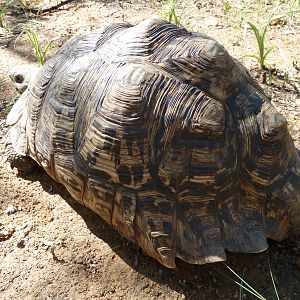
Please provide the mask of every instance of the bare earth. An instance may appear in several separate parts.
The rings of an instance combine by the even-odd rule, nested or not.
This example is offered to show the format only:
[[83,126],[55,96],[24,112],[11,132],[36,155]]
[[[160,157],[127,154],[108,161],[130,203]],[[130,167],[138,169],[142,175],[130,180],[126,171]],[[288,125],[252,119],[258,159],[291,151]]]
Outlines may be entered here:
[[[4,28],[0,27],[0,299],[166,299],[256,299],[245,290],[240,298],[240,287],[232,281],[233,276],[223,263],[200,266],[190,265],[178,260],[176,269],[169,270],[145,255],[136,247],[125,240],[95,214],[72,199],[64,188],[52,180],[42,169],[37,169],[32,175],[20,176],[5,163],[4,143],[7,130],[4,120],[10,101],[17,95],[10,83],[7,73],[15,65],[26,63],[34,64],[35,58],[26,38],[19,36],[21,25],[26,24],[38,32],[43,45],[52,38],[56,41],[49,54],[53,54],[64,41],[74,34],[88,32],[107,23],[125,21],[135,24],[147,17],[160,17],[159,3],[154,1],[75,1],[43,16],[7,14]],[[277,47],[270,55],[266,63],[274,74],[270,77],[267,73],[267,84],[262,85],[276,106],[287,118],[295,144],[300,148],[300,47],[299,13],[297,18],[288,18],[284,24],[276,23],[269,27],[267,45]],[[222,1],[189,1],[182,16],[182,23],[191,31],[204,32],[222,43],[235,58],[257,50],[251,30],[244,28],[245,21],[263,22],[272,8],[271,4],[262,7],[260,13],[255,5],[259,1],[249,1],[241,14],[242,1],[229,1],[232,6],[225,14]],[[241,275],[267,299],[276,299],[269,271],[271,267],[281,299],[300,300],[300,237],[291,237],[283,242],[269,241],[270,247],[268,251],[260,254],[228,254],[227,264]],[[244,60],[245,64],[260,82],[263,76],[259,74],[256,61]],[[31,7],[39,7],[43,1],[27,1]],[[47,5],[58,1],[44,1]],[[281,9],[288,9],[287,3]],[[285,78],[284,71],[289,75]]]

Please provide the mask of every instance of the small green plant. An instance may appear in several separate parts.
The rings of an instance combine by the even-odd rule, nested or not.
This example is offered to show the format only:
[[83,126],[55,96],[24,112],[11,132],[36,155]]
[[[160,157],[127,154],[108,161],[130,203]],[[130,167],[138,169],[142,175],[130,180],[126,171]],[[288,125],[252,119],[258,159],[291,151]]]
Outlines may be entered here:
[[4,5],[0,7],[0,27],[4,27],[4,23],[5,17],[7,13],[7,7]]
[[178,13],[178,7],[179,1],[177,0],[165,0],[161,2],[161,17],[166,20],[176,25],[176,26],[180,26],[182,14],[187,6],[188,0],[182,10],[182,12],[179,16]]
[[36,32],[30,29],[25,29],[23,32],[25,33],[30,42],[33,47],[36,59],[39,65],[43,65],[45,62],[47,52],[52,44],[53,42],[53,40],[49,41],[46,45],[43,51],[40,44],[40,43],[38,39],[38,36]]
[[[260,65],[261,70],[266,70],[265,63],[266,59],[273,49],[278,46],[273,46],[266,49],[265,45],[266,34],[269,26],[273,21],[278,19],[281,20],[291,15],[293,15],[299,12],[295,7],[299,0],[293,0],[290,6],[290,9],[284,13],[279,15],[275,15],[281,7],[283,2],[279,1],[277,5],[273,8],[269,15],[265,25],[260,28],[252,23],[247,21],[247,23],[250,27],[256,39],[258,47],[258,53],[256,54],[250,53],[252,54],[247,54],[241,57],[242,58],[251,57],[257,59]],[[260,8],[261,8],[261,1],[257,1]]]
[[263,27],[260,29],[250,22],[247,22],[248,24],[251,28],[255,36],[258,47],[258,54],[247,54],[241,57],[242,58],[251,57],[257,59],[260,65],[260,70],[264,70],[266,69],[265,64],[266,59],[273,49],[277,47],[278,46],[274,46],[267,48],[265,46],[265,40],[269,22]]
[[300,11],[299,7],[298,10],[295,4],[291,4],[290,8],[284,12],[280,14],[275,15],[271,18],[270,23],[274,25],[279,24],[283,25],[287,23],[287,19],[290,17],[292,20],[296,17],[294,16],[300,12]]
[[223,10],[225,14],[232,8],[231,3],[230,5],[229,1],[223,0]]
[[13,1],[14,0],[7,1],[9,0],[6,0],[5,3],[0,5],[0,27],[5,27],[5,18],[7,14],[9,6]]
[[[277,72],[277,70],[275,69],[269,69],[268,72],[268,79],[266,78],[264,79],[264,83],[266,83],[268,85],[272,85],[273,83],[274,78],[278,75]],[[265,74],[265,77],[267,77],[267,74]]]
[[284,87],[285,85],[289,80],[290,74],[292,70],[293,67],[289,66],[291,65],[286,65],[284,69],[283,68],[283,73]]

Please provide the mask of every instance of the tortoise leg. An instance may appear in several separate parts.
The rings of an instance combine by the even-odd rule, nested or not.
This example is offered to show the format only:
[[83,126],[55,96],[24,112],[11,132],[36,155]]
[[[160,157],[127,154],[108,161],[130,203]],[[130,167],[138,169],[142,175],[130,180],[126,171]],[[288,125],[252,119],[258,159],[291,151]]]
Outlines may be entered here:
[[17,169],[19,174],[23,174],[23,175],[32,173],[33,171],[38,165],[33,159],[28,156],[23,156],[19,154],[14,151],[13,147],[9,147],[11,148],[7,149],[7,160],[10,164],[12,169],[15,168]]

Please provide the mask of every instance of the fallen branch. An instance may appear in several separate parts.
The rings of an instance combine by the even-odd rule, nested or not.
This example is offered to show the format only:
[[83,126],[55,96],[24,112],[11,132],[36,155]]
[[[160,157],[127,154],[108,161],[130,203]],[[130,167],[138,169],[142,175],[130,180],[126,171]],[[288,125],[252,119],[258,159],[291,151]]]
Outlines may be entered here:
[[32,13],[36,15],[38,15],[53,11],[54,10],[56,10],[61,7],[75,0],[64,0],[66,1],[61,1],[61,2],[56,4],[49,7],[43,8],[31,8],[27,6],[21,1],[20,2],[22,6],[22,9],[23,13],[28,12]]

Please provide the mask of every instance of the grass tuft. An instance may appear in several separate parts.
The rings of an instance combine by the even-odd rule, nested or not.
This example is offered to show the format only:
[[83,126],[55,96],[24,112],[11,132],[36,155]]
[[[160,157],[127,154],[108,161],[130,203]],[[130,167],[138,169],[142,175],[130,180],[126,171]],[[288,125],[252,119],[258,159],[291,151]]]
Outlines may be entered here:
[[46,45],[44,49],[41,48],[41,45],[38,39],[38,36],[36,32],[30,29],[26,29],[22,32],[25,33],[28,39],[33,47],[34,53],[37,61],[40,66],[42,66],[45,62],[47,53],[49,49],[53,42],[53,40],[49,41]]
[[8,12],[9,5],[15,0],[7,0],[5,1],[4,2],[4,3],[0,5],[0,27],[5,27],[5,19],[6,15]]
[[260,70],[264,70],[266,69],[265,64],[266,59],[273,49],[277,47],[278,46],[274,46],[267,48],[265,46],[265,41],[268,25],[268,24],[264,26],[264,27],[260,29],[250,22],[247,22],[255,36],[258,47],[258,54],[247,54],[242,56],[241,58],[245,58],[250,57],[257,59],[260,65]]
[[188,1],[187,0],[184,6],[180,15],[178,13],[178,7],[179,1],[177,0],[165,0],[161,2],[161,17],[166,20],[176,25],[176,26],[180,26],[181,22],[181,18],[184,11],[188,3]]

